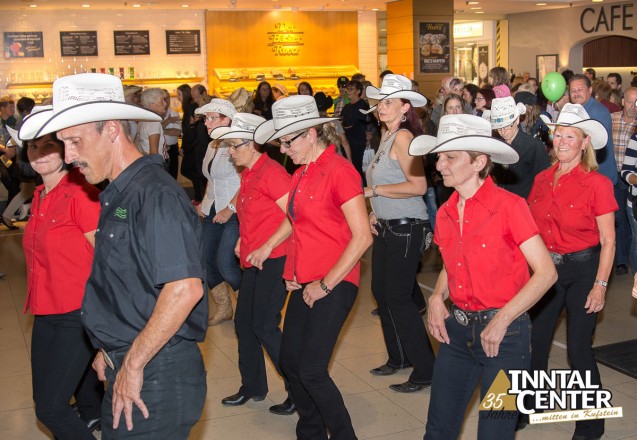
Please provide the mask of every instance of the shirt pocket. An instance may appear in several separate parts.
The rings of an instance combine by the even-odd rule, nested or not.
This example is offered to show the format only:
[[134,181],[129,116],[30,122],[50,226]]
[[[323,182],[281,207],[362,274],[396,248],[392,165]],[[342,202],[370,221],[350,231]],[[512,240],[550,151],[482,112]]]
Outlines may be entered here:
[[130,259],[122,258],[128,254],[129,235],[127,223],[107,220],[96,233],[95,258],[99,257],[101,261],[108,261],[109,265],[125,269],[129,264]]

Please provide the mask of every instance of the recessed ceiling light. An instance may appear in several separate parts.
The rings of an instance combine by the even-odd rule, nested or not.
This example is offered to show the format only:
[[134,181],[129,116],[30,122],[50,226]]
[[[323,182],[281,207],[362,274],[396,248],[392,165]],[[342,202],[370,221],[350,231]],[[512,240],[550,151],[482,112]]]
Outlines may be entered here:
[[603,2],[603,0],[591,0],[594,2]]
[[372,8],[372,11],[379,11],[379,8]]
[[183,8],[187,8],[191,5],[186,4],[182,4],[181,7]]
[[90,8],[90,5],[88,4],[82,4],[82,7],[85,8]]
[[33,8],[37,8],[38,6],[34,4],[30,4],[32,5],[29,5],[29,7]]
[[132,7],[135,8],[139,8],[142,6],[139,4],[133,4]]
[[476,11],[475,14],[484,14],[484,12],[482,11]]
[[467,1],[466,4],[469,5],[475,5],[480,3],[477,1]]
[[545,6],[548,4],[546,3],[536,3],[537,6]]
[[471,7],[470,10],[480,10],[483,8],[481,7]]

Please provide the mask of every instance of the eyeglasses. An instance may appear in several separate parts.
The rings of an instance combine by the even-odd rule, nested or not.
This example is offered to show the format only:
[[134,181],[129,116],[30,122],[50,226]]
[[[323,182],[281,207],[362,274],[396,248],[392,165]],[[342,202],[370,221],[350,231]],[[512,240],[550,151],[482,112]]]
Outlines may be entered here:
[[306,134],[308,132],[304,131],[303,131],[292,138],[286,141],[282,140],[279,140],[280,146],[284,148],[289,149],[294,141],[301,136]]
[[221,116],[206,116],[206,121],[213,121],[221,118]]
[[235,151],[240,147],[247,144],[251,142],[251,140],[247,140],[239,144],[235,145],[230,144],[229,147]]

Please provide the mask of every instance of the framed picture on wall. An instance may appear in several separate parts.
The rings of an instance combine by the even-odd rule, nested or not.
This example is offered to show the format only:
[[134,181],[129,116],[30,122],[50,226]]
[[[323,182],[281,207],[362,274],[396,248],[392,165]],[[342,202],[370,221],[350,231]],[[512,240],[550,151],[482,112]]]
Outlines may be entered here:
[[545,76],[549,73],[557,71],[559,64],[559,54],[549,54],[545,55],[536,55],[536,77],[539,82],[541,82]]
[[431,74],[450,73],[451,69],[450,57],[450,34],[451,22],[419,22],[419,29],[418,43],[419,51],[419,74]]

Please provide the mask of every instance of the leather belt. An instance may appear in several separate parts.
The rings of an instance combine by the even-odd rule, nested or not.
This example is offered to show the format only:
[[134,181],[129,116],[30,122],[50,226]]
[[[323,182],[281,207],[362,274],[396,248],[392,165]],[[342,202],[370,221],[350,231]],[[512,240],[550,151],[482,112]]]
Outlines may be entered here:
[[559,265],[563,264],[584,262],[590,260],[592,256],[599,253],[601,249],[601,244],[576,252],[564,254],[554,253],[556,252],[550,252],[551,257],[555,265]]
[[423,223],[427,220],[413,218],[409,218],[405,217],[406,218],[394,219],[385,220],[383,219],[377,219],[377,221],[383,225],[391,227],[399,226],[409,224],[414,224]]
[[458,323],[464,326],[468,326],[470,324],[486,324],[490,322],[500,309],[488,309],[480,311],[466,311],[461,309],[454,305],[452,305],[451,310],[454,317]]

